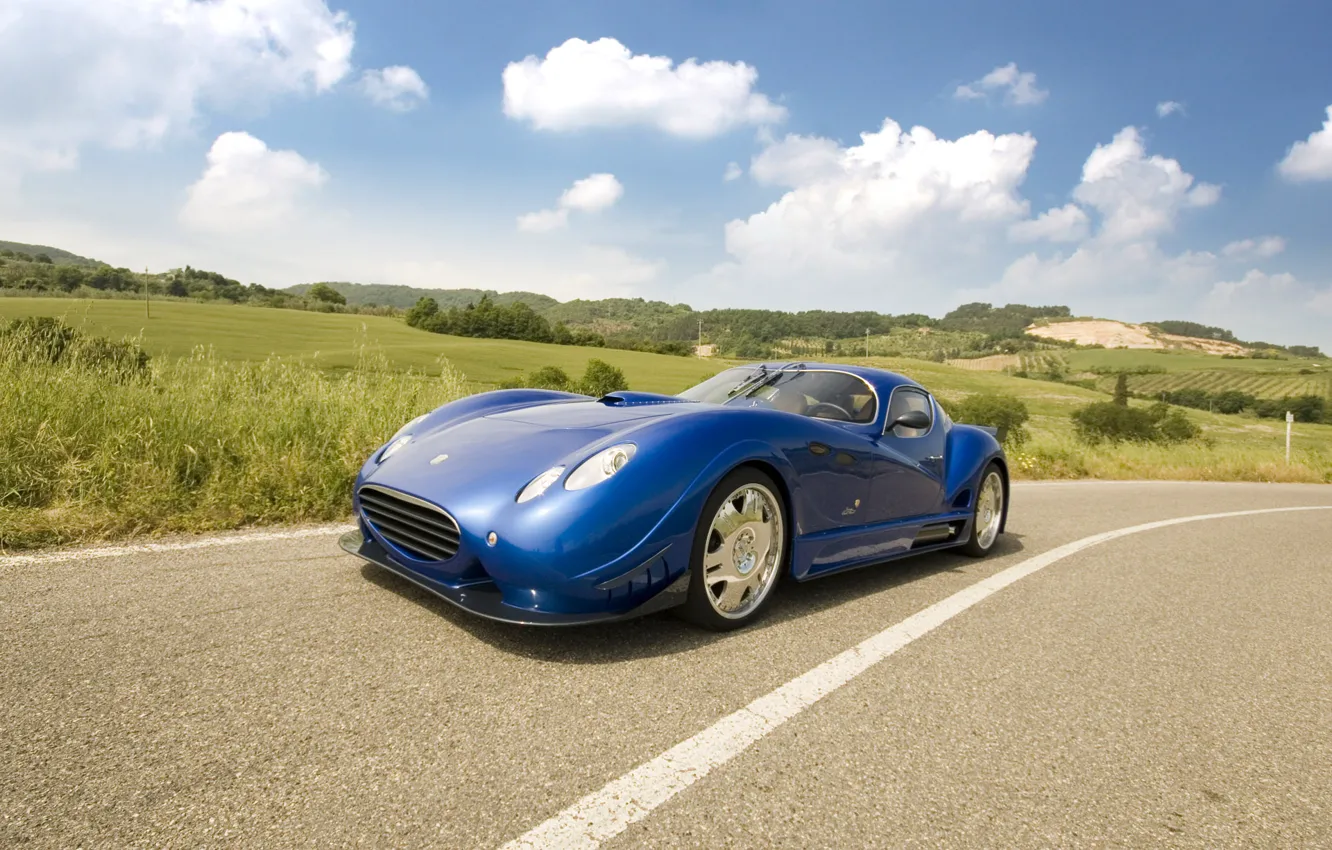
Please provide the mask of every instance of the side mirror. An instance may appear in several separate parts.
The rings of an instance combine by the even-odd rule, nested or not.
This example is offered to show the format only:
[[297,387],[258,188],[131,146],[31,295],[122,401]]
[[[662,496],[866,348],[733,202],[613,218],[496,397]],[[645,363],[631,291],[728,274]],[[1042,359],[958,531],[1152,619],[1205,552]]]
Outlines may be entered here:
[[890,425],[890,430],[894,430],[900,426],[913,429],[926,429],[930,427],[931,423],[931,418],[928,412],[920,410],[910,410],[897,417]]

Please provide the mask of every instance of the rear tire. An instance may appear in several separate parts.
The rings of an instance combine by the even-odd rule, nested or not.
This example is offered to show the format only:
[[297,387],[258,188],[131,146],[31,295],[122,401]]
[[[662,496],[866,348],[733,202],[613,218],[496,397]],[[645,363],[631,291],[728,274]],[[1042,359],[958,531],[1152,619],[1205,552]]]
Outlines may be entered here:
[[975,557],[983,557],[991,552],[998,540],[1006,518],[1007,504],[1003,475],[998,464],[991,462],[980,476],[968,541],[959,548],[962,553]]
[[789,519],[779,491],[771,477],[752,467],[743,467],[728,474],[716,487],[704,506],[696,528],[691,554],[689,591],[685,603],[676,611],[692,623],[718,632],[739,629],[755,621],[765,610],[787,564]]

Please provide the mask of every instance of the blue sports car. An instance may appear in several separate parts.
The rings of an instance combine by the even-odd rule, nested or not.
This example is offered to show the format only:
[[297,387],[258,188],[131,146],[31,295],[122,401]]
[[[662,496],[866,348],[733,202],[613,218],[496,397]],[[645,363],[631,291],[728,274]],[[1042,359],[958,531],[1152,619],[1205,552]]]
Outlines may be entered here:
[[520,624],[557,625],[623,619],[671,607],[701,626],[722,630],[744,626],[762,613],[782,577],[801,581],[912,554],[950,548],[978,557],[991,552],[1006,523],[1009,488],[1006,458],[993,429],[953,423],[927,390],[900,374],[869,368],[811,363],[766,363],[727,369],[677,396],[624,391],[597,398],[552,390],[518,389],[487,392],[449,403],[408,423],[368,459],[354,483],[353,502],[358,529],[342,536],[341,547],[483,617]]

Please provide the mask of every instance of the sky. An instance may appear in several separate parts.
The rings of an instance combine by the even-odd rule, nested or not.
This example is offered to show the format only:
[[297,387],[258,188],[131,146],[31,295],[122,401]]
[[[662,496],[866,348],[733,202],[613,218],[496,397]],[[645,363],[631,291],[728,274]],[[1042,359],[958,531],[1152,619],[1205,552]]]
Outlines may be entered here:
[[634,297],[711,306],[942,313],[968,301],[1068,305],[1074,313],[1135,321],[1186,319],[1228,327],[1243,339],[1332,346],[1332,107],[1332,6],[1318,2],[672,2],[450,3],[416,0],[6,0],[0,7],[0,238],[55,246],[137,270],[195,266],[275,288],[318,280],[535,291],[561,298]]

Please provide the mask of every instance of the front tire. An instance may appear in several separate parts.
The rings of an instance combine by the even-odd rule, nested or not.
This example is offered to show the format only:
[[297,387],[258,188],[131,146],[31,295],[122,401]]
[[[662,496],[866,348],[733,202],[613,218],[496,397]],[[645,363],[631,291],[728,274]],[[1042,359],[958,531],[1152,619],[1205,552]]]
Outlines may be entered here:
[[1003,475],[998,464],[991,461],[980,477],[981,484],[977,491],[969,540],[958,549],[965,554],[975,557],[983,557],[992,551],[1003,526],[1007,508]]
[[679,613],[694,623],[719,632],[742,628],[762,615],[786,566],[788,518],[778,488],[769,476],[751,467],[742,467],[725,476],[704,505],[695,533],[691,557],[689,594]]

